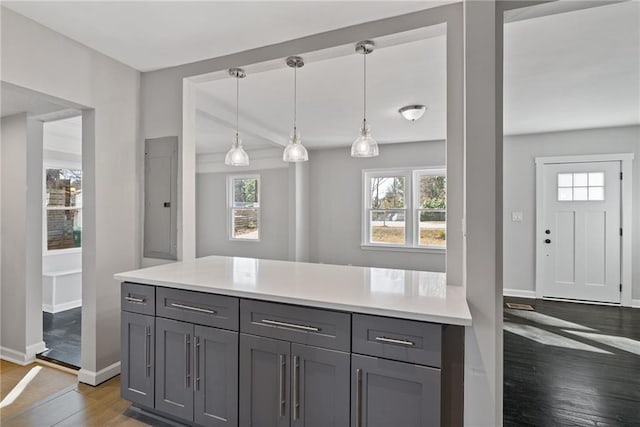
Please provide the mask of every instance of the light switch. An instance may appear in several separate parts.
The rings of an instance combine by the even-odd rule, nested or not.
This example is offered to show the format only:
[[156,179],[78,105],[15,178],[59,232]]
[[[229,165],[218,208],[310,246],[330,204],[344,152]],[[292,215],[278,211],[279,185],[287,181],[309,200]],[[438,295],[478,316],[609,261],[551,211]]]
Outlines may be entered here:
[[519,211],[515,211],[513,212],[512,213],[512,222],[522,222],[523,220],[523,212]]

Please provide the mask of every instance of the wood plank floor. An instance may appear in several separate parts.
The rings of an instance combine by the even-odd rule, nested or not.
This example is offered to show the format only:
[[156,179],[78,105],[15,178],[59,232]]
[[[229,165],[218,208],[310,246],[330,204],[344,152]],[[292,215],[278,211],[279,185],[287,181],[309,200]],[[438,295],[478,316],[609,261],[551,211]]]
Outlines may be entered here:
[[513,302],[534,305],[535,311],[510,310],[505,307],[504,358],[504,426],[601,426],[640,426],[640,310],[636,309],[525,299],[505,298],[505,302]]

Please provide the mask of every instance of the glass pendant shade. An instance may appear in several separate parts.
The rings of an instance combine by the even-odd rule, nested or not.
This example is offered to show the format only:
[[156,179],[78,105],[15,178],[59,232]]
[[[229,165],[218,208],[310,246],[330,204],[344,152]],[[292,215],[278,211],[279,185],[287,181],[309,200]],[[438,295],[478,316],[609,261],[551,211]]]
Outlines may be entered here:
[[377,141],[371,136],[371,132],[370,128],[366,123],[364,120],[359,135],[353,143],[351,149],[351,157],[374,157],[379,155],[379,151]]
[[245,150],[244,150],[242,146],[242,142],[237,132],[234,139],[231,149],[227,153],[225,157],[225,164],[231,166],[249,166],[249,157]]
[[291,135],[290,140],[284,150],[283,155],[283,161],[290,162],[302,162],[308,160],[308,151],[302,144],[300,139],[300,135],[295,128]]

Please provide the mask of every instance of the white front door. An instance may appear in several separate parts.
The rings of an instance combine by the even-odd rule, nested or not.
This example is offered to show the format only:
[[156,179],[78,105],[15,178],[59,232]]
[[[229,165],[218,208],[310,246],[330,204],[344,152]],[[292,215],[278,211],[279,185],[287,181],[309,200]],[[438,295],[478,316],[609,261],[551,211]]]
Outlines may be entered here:
[[543,165],[543,208],[542,223],[537,226],[538,251],[537,256],[543,257],[543,296],[570,299],[601,302],[620,303],[621,251],[621,184],[620,177],[621,165],[619,161],[601,162],[549,164]]

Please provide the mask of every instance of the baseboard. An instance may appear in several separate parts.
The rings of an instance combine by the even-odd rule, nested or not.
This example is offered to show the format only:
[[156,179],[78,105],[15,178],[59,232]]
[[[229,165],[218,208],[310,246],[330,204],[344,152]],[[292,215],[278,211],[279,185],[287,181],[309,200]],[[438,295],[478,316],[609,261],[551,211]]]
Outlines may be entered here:
[[523,290],[511,289],[505,289],[507,288],[503,289],[503,296],[523,298],[536,299],[536,292],[534,291]]
[[91,371],[84,369],[80,369],[78,372],[78,381],[89,385],[96,386],[120,374],[120,363],[119,361],[97,372]]
[[631,305],[631,307],[636,308],[640,308],[640,299],[633,299]]
[[52,305],[48,304],[42,304],[42,309],[44,312],[56,314],[57,313],[82,306],[82,300],[77,300],[68,302],[65,303]]
[[46,346],[43,340],[39,342],[31,345],[26,348],[26,352],[22,352],[11,349],[4,347],[0,347],[0,359],[23,366],[27,365],[34,362],[36,354],[40,353],[46,350]]

